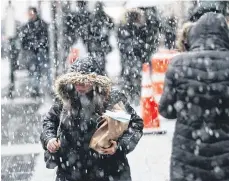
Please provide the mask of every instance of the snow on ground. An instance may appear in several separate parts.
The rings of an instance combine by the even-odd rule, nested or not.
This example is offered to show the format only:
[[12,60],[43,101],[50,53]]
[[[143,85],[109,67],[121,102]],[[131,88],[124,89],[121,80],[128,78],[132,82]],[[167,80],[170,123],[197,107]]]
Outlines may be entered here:
[[150,181],[168,181],[169,179],[169,168],[171,151],[171,147],[172,139],[174,128],[174,121],[162,120],[161,122],[162,124],[161,129],[165,130],[168,132],[164,135],[144,135],[137,146],[133,152],[128,155],[128,159],[131,167],[131,170],[133,181],[143,181],[141,180]]
[[37,158],[36,163],[34,170],[35,170],[31,179],[31,181],[54,181],[55,179],[55,173],[56,169],[46,169],[46,166],[44,160],[44,156],[42,152]]
[[[8,58],[5,58],[1,59],[1,89],[3,89],[9,86],[10,78],[10,62]],[[21,71],[16,71],[15,74],[15,78],[16,88],[19,85],[20,79],[23,80],[28,79],[28,72],[25,70],[19,70]]]
[[9,79],[10,65],[8,59],[4,58],[6,59],[1,59],[1,89],[5,88],[8,84],[9,83]]

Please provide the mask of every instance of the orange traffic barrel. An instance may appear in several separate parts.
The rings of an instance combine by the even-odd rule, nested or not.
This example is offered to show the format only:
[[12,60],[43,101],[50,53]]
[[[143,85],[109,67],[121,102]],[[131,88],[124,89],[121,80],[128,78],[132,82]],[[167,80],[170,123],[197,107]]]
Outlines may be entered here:
[[152,81],[151,82],[150,70],[150,66],[148,63],[144,63],[142,67],[142,76],[141,95],[141,116],[143,120],[144,124],[144,131],[143,129],[144,134],[162,134],[155,129],[158,129],[160,126],[160,121],[158,115],[158,107],[153,96]]
[[168,50],[164,49],[166,50],[160,50],[155,54],[154,54],[151,62],[152,68],[152,73],[151,77],[152,79],[152,83],[153,93],[156,100],[157,105],[163,92],[165,75],[168,68],[168,66],[172,58],[178,54],[178,52],[174,50]]

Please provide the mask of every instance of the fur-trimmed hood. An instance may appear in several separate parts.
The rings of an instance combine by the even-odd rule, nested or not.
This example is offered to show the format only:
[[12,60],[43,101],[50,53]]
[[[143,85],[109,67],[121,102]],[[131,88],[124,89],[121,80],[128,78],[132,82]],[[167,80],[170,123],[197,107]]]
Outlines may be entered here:
[[182,52],[187,51],[188,47],[188,34],[191,28],[195,23],[191,22],[189,22],[185,23],[182,27],[182,29],[178,32],[177,37],[176,46],[178,50],[178,51]]
[[75,85],[78,84],[92,84],[93,86],[93,90],[102,95],[106,98],[107,96],[108,98],[111,88],[112,82],[108,77],[104,75],[97,63],[96,60],[91,57],[86,57],[88,58],[79,59],[74,62],[70,68],[68,73],[59,76],[55,82],[55,92],[58,98],[64,102],[73,98],[76,96]]
[[60,76],[56,81],[55,84],[55,92],[59,99],[63,101],[71,98],[69,94],[71,91],[75,91],[74,89],[74,85],[79,84],[91,84],[93,85],[93,89],[98,91],[98,92],[106,97],[108,97],[109,93],[111,89],[111,85],[112,85],[111,81],[108,77],[100,75],[94,74],[96,73],[84,74],[76,72],[71,72]]
[[188,22],[184,24],[182,30],[179,32],[176,44],[179,51],[183,52],[184,51],[190,51],[211,50],[229,50],[229,37],[228,28],[225,17],[221,14],[212,12],[208,12],[203,15],[199,20],[194,23],[192,22]]

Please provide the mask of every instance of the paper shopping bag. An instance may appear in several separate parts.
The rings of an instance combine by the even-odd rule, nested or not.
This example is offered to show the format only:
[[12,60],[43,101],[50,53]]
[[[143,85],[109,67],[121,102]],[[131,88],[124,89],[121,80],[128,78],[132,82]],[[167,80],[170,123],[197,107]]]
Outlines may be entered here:
[[[98,122],[98,128],[95,132],[91,139],[89,146],[89,147],[102,154],[101,148],[108,148],[111,146],[111,142],[109,141],[113,140],[116,141],[124,132],[124,131],[128,129],[129,121],[127,121],[123,122],[106,115],[107,114],[103,114],[102,118],[101,116]],[[117,118],[119,113],[120,111],[124,111],[124,110],[120,105],[116,104],[113,109],[113,117]]]

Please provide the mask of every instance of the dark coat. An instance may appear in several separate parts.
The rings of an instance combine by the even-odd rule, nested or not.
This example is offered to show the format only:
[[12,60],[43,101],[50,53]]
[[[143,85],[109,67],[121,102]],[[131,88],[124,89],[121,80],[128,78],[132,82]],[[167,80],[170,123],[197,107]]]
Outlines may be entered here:
[[192,181],[196,180],[207,181],[229,181],[229,39],[228,30],[225,19],[222,15],[213,13],[205,13],[191,29],[188,35],[189,52],[183,53],[173,58],[166,75],[164,91],[159,104],[159,111],[162,116],[169,119],[173,119],[177,118],[174,136],[172,146],[172,151],[170,173],[170,181]]
[[[60,133],[61,148],[58,152],[58,156],[62,159],[62,162],[57,162],[58,165],[57,178],[66,178],[73,181],[106,181],[110,180],[119,181],[131,181],[130,168],[126,156],[129,153],[135,148],[142,135],[143,123],[142,119],[138,116],[126,100],[125,96],[118,91],[112,90],[108,95],[107,79],[102,76],[98,76],[96,80],[99,82],[100,91],[97,90],[97,93],[101,92],[101,96],[106,96],[106,101],[103,101],[98,104],[93,101],[93,93],[86,96],[92,100],[88,109],[82,109],[81,103],[77,94],[76,96],[76,91],[68,90],[69,83],[74,82],[78,82],[80,78],[76,77],[68,80],[68,73],[60,78],[57,84],[59,97],[43,120],[43,131],[41,137],[41,141],[45,150],[47,150],[46,146],[48,141],[52,138],[57,137],[57,131],[59,123],[61,122]],[[91,138],[97,127],[97,120],[101,114],[106,109],[111,109],[113,105],[121,101],[123,102],[128,113],[131,114],[131,119],[128,130],[123,135],[117,142],[118,144],[118,149],[114,155],[101,155],[89,148],[89,143]],[[89,71],[96,72],[100,72],[93,69],[92,66],[93,62],[89,63],[77,63],[78,59],[75,65],[74,63],[71,72],[76,72],[80,71],[82,76],[88,76],[85,74]],[[95,111],[90,112],[91,105],[96,107]]]
[[146,31],[147,35],[145,40],[145,44],[144,51],[145,51],[144,58],[146,62],[151,62],[150,57],[151,59],[151,55],[155,53],[157,50],[159,46],[159,34],[162,28],[162,23],[160,22],[161,18],[157,8],[153,7],[149,7],[145,9],[146,25]]
[[146,55],[145,48],[147,34],[147,30],[144,23],[138,25],[132,22],[127,21],[126,23],[123,23],[119,25],[117,37],[118,39],[118,45],[121,56],[125,61],[126,65],[125,67],[126,69],[135,67],[136,63],[140,62],[140,66],[144,61],[145,63],[145,53]]
[[174,49],[175,47],[176,34],[177,20],[175,17],[169,17],[166,22],[165,25],[164,29],[165,37],[165,46],[169,49]]
[[[63,29],[64,45],[63,44],[64,48],[64,49],[68,50],[70,46],[71,47],[73,45],[77,38],[76,34],[76,30],[79,28],[79,24],[77,24],[76,17],[76,16],[75,12],[69,12],[65,14],[64,13],[63,20]],[[67,53],[69,53],[68,51]]]
[[121,75],[123,76],[123,89],[128,96],[129,96],[131,100],[135,99],[139,99],[140,95],[141,75],[141,71],[142,65],[145,61],[146,53],[144,50],[145,40],[147,34],[146,33],[146,28],[145,26],[141,27],[137,27],[136,25],[127,23],[128,24],[123,24],[119,27],[118,32],[118,44],[121,57],[122,67],[122,71]]
[[123,88],[130,97],[131,101],[135,99],[139,100],[141,88],[141,76],[142,64],[146,62],[150,62],[150,56],[155,50],[157,46],[157,42],[158,32],[159,28],[158,27],[159,22],[158,21],[157,16],[154,12],[148,9],[143,12],[138,10],[136,11],[128,11],[126,14],[126,21],[120,24],[118,28],[117,36],[118,40],[118,46],[120,53],[121,57],[122,69],[121,75],[123,76]]
[[37,19],[33,21],[30,21],[21,28],[20,36],[22,47],[25,50],[29,50],[35,53],[37,53],[40,51],[44,52],[48,52],[49,47],[48,30],[48,24],[38,17],[37,18]]
[[144,49],[144,44],[146,39],[147,33],[146,35],[146,30],[145,26],[139,26],[139,27],[131,23],[126,23],[128,24],[122,24],[119,26],[118,33],[118,44],[120,52],[125,58],[126,65],[129,65],[129,67],[128,66],[124,68],[129,68],[135,67],[137,62],[136,61],[140,62],[141,64],[145,61],[143,57],[145,52]]
[[[68,50],[73,44],[77,42],[78,39],[81,39],[84,44],[88,50],[89,31],[89,25],[91,21],[91,14],[85,6],[81,7],[78,8],[80,9],[76,12],[70,12],[66,14],[63,18],[64,32],[63,37],[64,35],[64,43],[63,45],[65,49]],[[67,50],[67,55],[69,52]]]
[[65,52],[66,59],[69,54],[69,48],[77,42],[80,38],[88,51],[89,37],[89,25],[91,21],[91,14],[88,10],[86,6],[80,6],[78,11],[76,12],[70,12],[64,15],[63,20],[64,29],[63,34],[64,38],[64,42],[62,46],[66,51]]
[[86,7],[81,7],[77,13],[76,12],[75,19],[76,17],[75,26],[76,34],[77,38],[81,38],[83,41],[83,42],[87,48],[88,50],[89,48],[90,39],[89,41],[90,36],[89,35],[90,31],[89,31],[91,20],[92,22],[92,15]]
[[[159,27],[160,25],[157,12],[153,7],[153,9],[149,8],[150,9],[144,9],[143,13],[137,11],[135,12],[127,12],[126,22],[120,24],[118,28],[117,36],[118,40],[118,47],[122,57],[124,58],[127,63],[127,65],[136,65],[136,61],[138,61],[142,63],[148,62],[150,61],[150,57],[155,51],[157,49],[158,43]],[[136,21],[133,16],[138,16],[141,20],[140,22],[136,23],[133,22]]]
[[109,41],[110,33],[114,27],[114,24],[112,18],[107,15],[104,11],[103,8],[100,8],[95,11],[95,12],[91,17],[91,21],[89,27],[89,32],[88,49],[89,53],[93,53],[91,52],[98,53],[102,53],[105,55],[106,55],[112,51],[112,48]]

